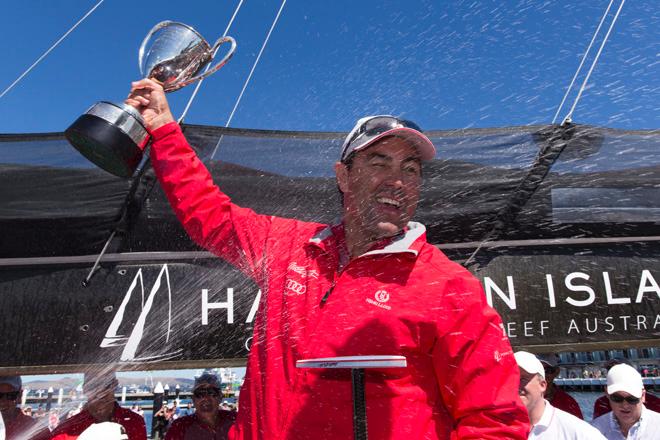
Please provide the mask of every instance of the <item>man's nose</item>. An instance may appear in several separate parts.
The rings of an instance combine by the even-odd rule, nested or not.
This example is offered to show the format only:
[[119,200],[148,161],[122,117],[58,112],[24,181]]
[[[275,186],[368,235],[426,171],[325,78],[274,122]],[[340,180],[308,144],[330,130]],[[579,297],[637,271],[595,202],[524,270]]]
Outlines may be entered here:
[[393,169],[389,174],[387,180],[386,178],[386,183],[392,187],[397,188],[402,188],[404,185],[404,178],[403,173],[399,170]]

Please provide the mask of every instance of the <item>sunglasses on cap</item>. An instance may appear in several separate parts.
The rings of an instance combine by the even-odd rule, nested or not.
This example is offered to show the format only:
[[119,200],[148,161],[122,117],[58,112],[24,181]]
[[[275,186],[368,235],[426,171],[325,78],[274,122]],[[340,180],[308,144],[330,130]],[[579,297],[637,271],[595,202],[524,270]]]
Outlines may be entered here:
[[408,128],[422,133],[421,127],[411,121],[396,118],[392,116],[375,116],[361,123],[353,132],[351,136],[345,143],[341,154],[340,161],[343,162],[355,151],[370,143],[373,139],[390,130],[401,128]]
[[12,400],[16,400],[17,399],[19,395],[19,391],[14,391],[10,392],[0,392],[0,399]]
[[619,394],[613,394],[608,397],[613,402],[618,403],[622,403],[624,400],[630,404],[635,405],[639,403],[641,399],[633,396],[627,396],[625,397]]
[[218,397],[220,396],[220,392],[221,391],[216,388],[199,388],[193,391],[193,393],[194,397],[199,398],[208,397],[206,396],[214,397]]

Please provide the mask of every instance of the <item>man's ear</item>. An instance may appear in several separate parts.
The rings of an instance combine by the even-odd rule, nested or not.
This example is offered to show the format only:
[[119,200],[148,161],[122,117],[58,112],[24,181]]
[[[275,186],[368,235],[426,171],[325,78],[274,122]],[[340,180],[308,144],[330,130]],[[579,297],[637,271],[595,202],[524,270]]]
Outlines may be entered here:
[[348,167],[344,163],[340,162],[336,162],[334,167],[337,181],[337,185],[342,193],[346,193],[348,189]]

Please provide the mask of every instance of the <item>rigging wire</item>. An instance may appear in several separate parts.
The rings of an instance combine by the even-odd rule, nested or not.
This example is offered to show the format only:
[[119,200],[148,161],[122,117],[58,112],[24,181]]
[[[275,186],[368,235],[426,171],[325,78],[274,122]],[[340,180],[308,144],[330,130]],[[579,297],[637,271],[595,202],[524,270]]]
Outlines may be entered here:
[[[186,105],[186,106],[178,120],[177,123],[180,124],[182,123],[186,115],[202,84],[205,79],[201,79],[203,80],[198,81],[194,90]],[[234,20],[242,5],[244,0],[240,0],[222,36],[223,37],[227,36],[227,34],[232,25]],[[204,73],[211,67],[212,63],[209,63],[204,71]],[[213,58],[220,48],[219,46],[213,54]]]
[[592,72],[596,65],[604,47],[616,22],[618,18],[624,4],[625,4],[625,0],[622,0],[616,13],[601,44],[597,53],[593,61],[589,71],[586,76],[584,80],[577,96],[569,112],[564,119],[561,125],[563,125],[571,121],[572,116],[575,109],[580,99],[590,77]]
[[[616,22],[626,0],[622,0],[616,13],[600,46],[598,51],[584,80],[576,98],[569,112],[560,125],[563,126],[570,121],[573,113],[579,101],[594,68]],[[475,261],[477,255],[486,244],[492,241],[496,234],[501,232],[497,230],[497,224],[479,243],[475,250],[471,253],[467,259],[462,265],[466,268]],[[585,54],[581,63],[567,92],[568,93],[572,87],[574,81],[595,38],[598,33],[603,22],[612,4],[613,0],[611,0],[603,17]],[[543,153],[540,151],[536,161],[542,159]],[[557,112],[557,114],[563,105],[566,95]],[[499,217],[503,211],[500,211]],[[556,121],[553,118],[553,123]]]
[[568,87],[558,108],[557,109],[551,124],[553,124],[556,122],[558,116],[569,94],[572,89],[577,78],[591,49],[594,42],[610,10],[614,0],[610,0],[610,2],[605,11],[582,58],[580,63]]
[[[270,37],[279,19],[287,0],[283,0],[276,16],[265,39],[246,80],[226,123],[224,128],[228,128],[239,105],[243,95],[257,66],[260,59],[266,47]],[[213,159],[224,136],[225,135],[221,135],[210,157],[210,161]]]
[[7,93],[16,85],[35,67],[56,47],[79,25],[101,5],[105,0],[100,0],[97,4],[90,9],[80,20],[76,23],[46,51],[30,66],[9,86],[0,94],[0,99]]

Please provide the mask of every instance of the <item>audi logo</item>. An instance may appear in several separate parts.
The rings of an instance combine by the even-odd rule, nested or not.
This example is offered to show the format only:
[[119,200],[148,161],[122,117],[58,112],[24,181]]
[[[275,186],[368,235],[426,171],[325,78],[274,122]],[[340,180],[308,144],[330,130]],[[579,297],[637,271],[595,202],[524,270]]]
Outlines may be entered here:
[[296,281],[291,279],[287,279],[286,282],[286,289],[295,293],[299,295],[304,294],[306,291],[306,286]]

